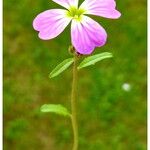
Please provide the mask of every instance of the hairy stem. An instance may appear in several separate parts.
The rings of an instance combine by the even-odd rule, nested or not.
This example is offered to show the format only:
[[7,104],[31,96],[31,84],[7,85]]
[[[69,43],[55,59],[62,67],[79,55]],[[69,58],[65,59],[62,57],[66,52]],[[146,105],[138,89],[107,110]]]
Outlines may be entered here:
[[71,104],[72,114],[71,118],[73,131],[74,139],[73,147],[72,150],[77,150],[78,148],[78,132],[77,117],[76,102],[77,85],[77,59],[78,59],[75,53],[74,58],[73,73],[73,80],[72,85],[71,100]]

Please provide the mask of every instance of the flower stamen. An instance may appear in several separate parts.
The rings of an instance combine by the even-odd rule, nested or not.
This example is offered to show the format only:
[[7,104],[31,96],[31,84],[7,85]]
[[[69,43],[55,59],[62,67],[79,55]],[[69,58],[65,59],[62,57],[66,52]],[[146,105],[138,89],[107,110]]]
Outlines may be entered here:
[[68,11],[67,12],[67,17],[71,17],[72,18],[80,21],[83,14],[84,14],[85,10],[83,9],[79,9],[75,7],[70,7]]

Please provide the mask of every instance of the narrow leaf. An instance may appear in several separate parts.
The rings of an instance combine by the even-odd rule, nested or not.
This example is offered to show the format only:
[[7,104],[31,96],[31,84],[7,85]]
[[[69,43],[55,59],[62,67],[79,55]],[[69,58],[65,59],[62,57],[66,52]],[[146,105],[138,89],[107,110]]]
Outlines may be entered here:
[[79,69],[92,65],[96,64],[95,63],[104,59],[113,57],[113,55],[112,54],[108,52],[103,52],[105,53],[102,53],[91,56],[88,57],[83,60],[78,67],[78,69]]
[[59,104],[43,104],[45,105],[41,106],[41,110],[40,108],[41,112],[48,113],[50,112],[53,113],[60,115],[66,116],[70,116],[70,114],[68,110],[63,106]]
[[55,68],[50,74],[49,77],[52,78],[58,75],[67,69],[73,62],[74,61],[73,58],[70,58],[65,60],[57,66]]

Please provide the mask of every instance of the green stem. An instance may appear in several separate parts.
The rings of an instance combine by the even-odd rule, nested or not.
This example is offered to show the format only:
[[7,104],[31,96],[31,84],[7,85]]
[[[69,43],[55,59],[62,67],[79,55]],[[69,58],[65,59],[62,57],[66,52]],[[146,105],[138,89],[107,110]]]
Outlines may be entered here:
[[73,73],[73,80],[72,85],[71,100],[71,104],[72,114],[71,118],[73,131],[74,139],[73,147],[72,150],[77,150],[78,148],[78,132],[77,117],[76,105],[76,101],[77,85],[77,59],[78,59],[75,53],[74,58]]

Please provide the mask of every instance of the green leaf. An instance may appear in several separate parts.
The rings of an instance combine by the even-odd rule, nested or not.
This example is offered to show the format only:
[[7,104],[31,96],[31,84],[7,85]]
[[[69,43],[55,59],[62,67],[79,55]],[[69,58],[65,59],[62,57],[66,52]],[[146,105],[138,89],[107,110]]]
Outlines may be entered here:
[[45,105],[41,106],[41,110],[40,108],[41,112],[48,113],[50,113],[48,112],[59,114],[57,115],[70,116],[71,115],[67,109],[63,106],[59,104],[43,104]]
[[73,62],[74,61],[73,58],[70,58],[65,60],[57,66],[55,68],[50,74],[49,77],[52,78],[58,75],[68,68]]
[[83,60],[78,67],[78,69],[79,69],[92,65],[96,64],[95,63],[104,59],[113,57],[113,55],[112,54],[108,52],[103,52],[105,53],[102,53],[91,56],[88,57]]

